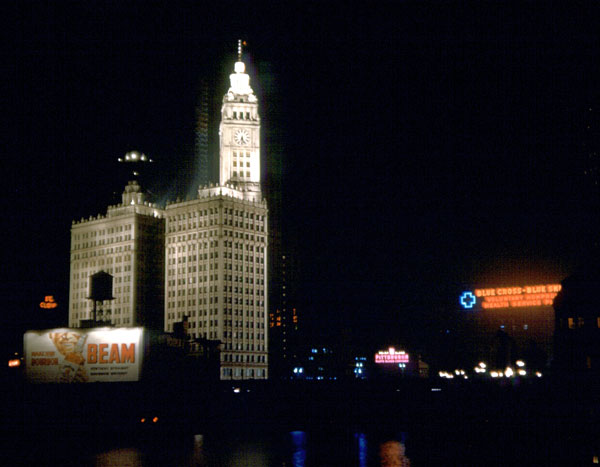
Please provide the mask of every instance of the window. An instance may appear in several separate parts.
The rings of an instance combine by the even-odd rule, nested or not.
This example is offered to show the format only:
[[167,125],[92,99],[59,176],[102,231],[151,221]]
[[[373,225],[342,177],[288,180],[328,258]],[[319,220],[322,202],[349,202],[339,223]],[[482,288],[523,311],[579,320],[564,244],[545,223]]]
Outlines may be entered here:
[[574,320],[572,317],[569,317],[568,320],[568,328],[571,329],[575,329],[575,325]]

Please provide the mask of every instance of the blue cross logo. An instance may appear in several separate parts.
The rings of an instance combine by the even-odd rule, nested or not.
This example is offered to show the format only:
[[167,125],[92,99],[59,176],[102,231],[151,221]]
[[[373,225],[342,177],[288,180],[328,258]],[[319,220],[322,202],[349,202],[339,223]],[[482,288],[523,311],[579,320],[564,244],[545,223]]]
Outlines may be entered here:
[[472,309],[475,304],[477,300],[475,295],[469,291],[465,291],[460,297],[460,302],[464,309]]

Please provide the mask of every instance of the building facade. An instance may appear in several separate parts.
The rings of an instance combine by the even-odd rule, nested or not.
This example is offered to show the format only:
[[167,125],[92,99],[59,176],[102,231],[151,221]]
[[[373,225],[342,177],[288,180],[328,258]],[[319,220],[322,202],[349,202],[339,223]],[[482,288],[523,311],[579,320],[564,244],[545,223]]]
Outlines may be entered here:
[[230,77],[230,87],[223,100],[219,133],[220,142],[219,161],[219,184],[199,188],[197,199],[167,204],[165,211],[166,228],[165,251],[165,313],[164,330],[172,333],[174,324],[186,319],[189,337],[221,340],[220,379],[268,379],[267,278],[268,212],[261,188],[260,145],[260,120],[257,100],[250,85],[240,54]]
[[155,328],[162,320],[164,261],[164,222],[162,210],[147,201],[137,181],[129,181],[122,195],[122,203],[108,208],[106,214],[72,223],[71,234],[69,310],[68,319],[69,327],[80,327],[82,320],[92,319],[93,304],[90,298],[90,276],[103,270],[113,276],[113,300],[103,302],[98,310],[99,319],[117,326],[135,326],[142,325]]

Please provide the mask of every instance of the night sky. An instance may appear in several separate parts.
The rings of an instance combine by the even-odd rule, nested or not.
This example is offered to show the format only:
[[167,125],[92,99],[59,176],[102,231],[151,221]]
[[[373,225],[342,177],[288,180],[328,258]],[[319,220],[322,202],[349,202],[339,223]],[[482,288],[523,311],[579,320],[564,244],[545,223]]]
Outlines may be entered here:
[[286,3],[285,7],[219,2],[159,3],[101,2],[20,2],[3,20],[10,47],[5,53],[4,174],[2,209],[5,238],[2,283],[4,332],[14,334],[20,325],[35,322],[37,304],[48,294],[56,295],[66,324],[71,220],[103,213],[125,184],[115,159],[136,148],[157,161],[147,186],[162,201],[195,191],[194,125],[202,80],[211,89],[211,148],[216,159],[220,102],[227,89],[239,37],[249,42],[245,59],[261,106],[264,177],[281,186],[281,218],[283,236],[298,264],[298,307],[308,328],[332,336],[349,329],[357,339],[370,342],[418,340],[423,321],[455,307],[457,293],[471,284],[495,286],[553,282],[563,279],[584,258],[598,235],[598,204],[583,175],[587,156],[582,144],[589,108],[598,105],[600,41],[598,10],[585,5],[548,11],[535,4],[518,8],[440,3],[308,3]]

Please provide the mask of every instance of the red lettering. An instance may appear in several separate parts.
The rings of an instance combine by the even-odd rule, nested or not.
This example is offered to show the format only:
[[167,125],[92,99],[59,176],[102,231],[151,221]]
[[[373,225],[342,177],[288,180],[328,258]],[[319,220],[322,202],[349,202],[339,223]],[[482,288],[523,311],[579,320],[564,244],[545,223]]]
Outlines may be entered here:
[[125,363],[127,362],[131,363],[135,363],[135,343],[131,343],[128,348],[127,344],[123,343],[122,345],[121,343],[121,363]]
[[108,355],[107,349],[108,345],[109,344],[103,343],[99,345],[99,363],[103,364],[108,363],[106,359]]
[[88,344],[87,357],[88,364],[89,363],[97,363],[97,354],[98,350],[96,344]]
[[109,359],[109,363],[121,363],[120,360],[119,353],[118,344],[114,343],[111,346],[110,354]]

